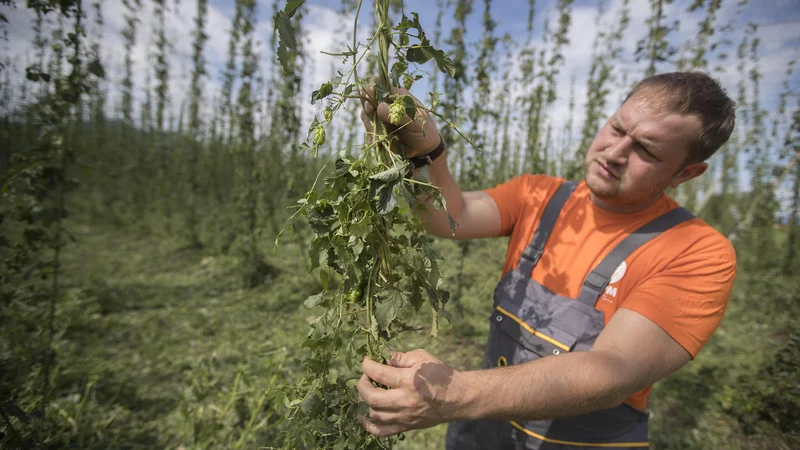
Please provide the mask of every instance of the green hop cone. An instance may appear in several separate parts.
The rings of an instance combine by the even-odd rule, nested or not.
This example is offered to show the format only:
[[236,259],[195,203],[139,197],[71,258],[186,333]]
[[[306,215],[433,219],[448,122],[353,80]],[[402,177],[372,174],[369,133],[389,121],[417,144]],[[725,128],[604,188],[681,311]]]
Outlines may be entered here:
[[349,293],[347,297],[347,301],[350,303],[356,303],[359,301],[360,293],[358,289],[354,289],[349,292]]
[[404,46],[409,44],[409,37],[406,33],[402,33],[399,40],[400,42],[400,44]]
[[410,90],[414,82],[415,81],[413,76],[406,74],[403,78],[403,85],[406,90]]
[[403,104],[400,100],[395,100],[390,106],[389,110],[389,114],[390,122],[394,125],[400,125],[401,122],[405,114],[405,108]]
[[333,112],[330,108],[326,107],[323,111],[323,115],[325,120],[328,121],[330,121],[332,117],[333,113]]
[[326,133],[324,128],[320,125],[314,129],[313,136],[313,141],[315,145],[319,146],[324,144],[326,139]]

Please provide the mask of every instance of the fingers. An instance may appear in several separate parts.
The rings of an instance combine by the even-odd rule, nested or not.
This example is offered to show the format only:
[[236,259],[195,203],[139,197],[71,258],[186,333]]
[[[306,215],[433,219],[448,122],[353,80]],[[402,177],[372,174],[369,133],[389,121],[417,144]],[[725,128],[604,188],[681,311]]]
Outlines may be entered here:
[[400,411],[408,406],[407,393],[400,389],[385,389],[374,387],[371,383],[368,376],[363,374],[357,385],[357,389],[359,396],[359,400],[363,400],[369,405],[371,409],[386,411]]
[[365,128],[368,134],[369,133],[373,133],[372,123],[370,118],[368,114],[363,110],[362,110],[360,114],[360,117]]
[[388,362],[389,365],[398,368],[410,368],[417,364],[427,361],[441,362],[438,359],[425,350],[418,349],[408,352],[391,352],[391,358]]
[[377,99],[375,93],[374,87],[370,86],[367,86],[362,89],[361,94],[362,109],[367,110],[369,107],[368,113],[371,115],[374,110],[374,107],[377,103]]
[[[361,96],[362,105],[366,108],[367,104],[372,104],[373,106],[378,103],[376,94],[374,86],[367,85],[363,88]],[[424,105],[406,89],[402,87],[397,87],[391,86],[391,94],[398,95],[409,95],[420,108]],[[377,77],[376,77],[371,80],[376,84],[378,83]]]
[[377,410],[370,409],[368,420],[374,424],[379,425],[392,425],[403,424],[403,419],[400,413],[396,412]]
[[404,374],[403,370],[378,363],[367,357],[362,362],[362,372],[372,380],[380,384],[394,388],[400,387],[402,383],[402,379]]
[[[371,86],[367,86],[362,91],[362,107],[364,112],[370,117],[374,115],[377,107],[377,113],[379,118],[388,125],[391,125],[389,104],[382,102],[378,103],[375,93],[375,89]],[[427,118],[427,111],[424,110],[424,105],[406,89],[401,87],[392,87],[391,92],[394,95],[407,95],[411,98],[418,109],[414,121],[421,125],[422,119]],[[411,118],[405,114],[397,126],[403,127],[412,122]]]
[[405,89],[400,87],[392,88],[392,95],[409,95],[417,107],[413,119],[406,114],[405,107],[400,111],[394,111],[399,121],[397,125],[392,125],[390,110],[390,104],[383,102],[377,102],[375,85],[363,87],[361,91],[362,107],[361,119],[368,134],[374,139],[374,134],[377,130],[373,126],[376,120],[381,124],[385,125],[386,134],[392,138],[390,146],[391,151],[409,158],[426,154],[433,150],[439,142],[439,137],[436,125],[431,114],[427,111],[422,103]]
[[381,103],[377,105],[377,115],[382,121],[388,125],[391,125],[391,122],[389,112],[389,105],[385,103]]
[[[372,120],[372,116],[376,109],[369,104],[366,104],[364,108],[360,113],[360,117],[368,133],[373,133]],[[378,116],[382,121],[389,132],[393,131],[397,128],[391,124],[389,116],[389,107],[385,104],[380,104],[378,107]]]
[[368,419],[362,416],[361,415],[358,419],[367,432],[376,436],[382,437],[395,435],[405,431],[404,427],[400,425],[378,425],[372,422]]
[[362,416],[358,416],[358,419],[367,432],[377,436],[389,436],[400,433],[408,429],[408,428],[402,425],[403,421],[401,414],[397,412],[403,409],[402,405],[407,404],[407,401],[402,401],[402,391],[394,389],[387,390],[373,387],[368,376],[363,374],[357,385],[358,395],[359,401],[365,401],[370,407],[369,418]]

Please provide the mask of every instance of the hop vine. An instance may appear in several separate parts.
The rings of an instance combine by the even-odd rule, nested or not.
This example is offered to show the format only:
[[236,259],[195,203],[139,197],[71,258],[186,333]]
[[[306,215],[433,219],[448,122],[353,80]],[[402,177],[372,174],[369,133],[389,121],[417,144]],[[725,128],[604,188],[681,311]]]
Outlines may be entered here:
[[[314,233],[309,248],[310,270],[318,274],[323,291],[308,298],[303,305],[319,314],[312,322],[303,347],[309,350],[301,362],[305,375],[298,384],[286,388],[285,406],[290,410],[288,420],[303,423],[304,434],[287,437],[284,448],[300,445],[328,449],[364,449],[391,448],[398,438],[377,438],[367,435],[356,419],[367,412],[366,404],[356,402],[354,385],[364,355],[379,361],[388,358],[387,345],[401,333],[416,328],[410,323],[414,314],[427,304],[431,312],[430,334],[435,336],[449,293],[443,289],[439,263],[441,257],[425,234],[419,219],[412,214],[420,197],[432,197],[437,208],[445,208],[444,197],[428,180],[424,168],[414,175],[414,165],[397,152],[395,134],[406,117],[414,119],[420,107],[433,114],[434,105],[419,106],[412,97],[392,91],[392,85],[410,87],[419,76],[413,67],[432,60],[443,73],[454,75],[453,63],[427,39],[416,14],[404,15],[398,23],[389,22],[389,0],[375,1],[376,31],[365,44],[356,41],[343,52],[332,54],[352,63],[349,70],[324,83],[312,93],[312,104],[322,103],[322,118],[312,120],[307,141],[300,147],[318,156],[320,147],[326,145],[326,133],[347,100],[360,98],[359,92],[374,92],[374,104],[383,102],[389,106],[391,127],[373,116],[371,137],[355,152],[344,148],[332,153],[333,167],[323,169],[309,192],[298,202],[299,206],[293,217],[305,216]],[[291,18],[303,2],[287,2],[285,8],[275,14],[275,25],[280,38],[278,54],[283,63],[296,44]],[[358,66],[373,53],[378,78],[359,77]],[[362,4],[357,2],[354,31]]]

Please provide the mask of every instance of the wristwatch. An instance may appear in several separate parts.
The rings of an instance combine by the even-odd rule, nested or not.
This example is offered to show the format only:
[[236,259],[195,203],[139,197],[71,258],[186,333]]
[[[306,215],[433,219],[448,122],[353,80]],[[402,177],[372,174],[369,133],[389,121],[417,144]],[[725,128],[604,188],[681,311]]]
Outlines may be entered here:
[[409,158],[408,160],[414,165],[414,169],[428,165],[433,161],[443,154],[445,149],[445,142],[440,134],[440,144],[432,151],[428,154],[424,156]]

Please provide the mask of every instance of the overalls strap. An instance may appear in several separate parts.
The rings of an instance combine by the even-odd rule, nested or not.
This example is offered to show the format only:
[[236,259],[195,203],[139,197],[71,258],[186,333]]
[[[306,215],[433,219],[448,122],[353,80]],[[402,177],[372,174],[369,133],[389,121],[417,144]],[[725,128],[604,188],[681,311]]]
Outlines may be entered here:
[[546,207],[541,218],[537,229],[531,242],[526,248],[523,253],[517,268],[518,271],[530,277],[543,252],[550,235],[564,205],[576,187],[578,183],[577,181],[567,181],[562,184],[551,198]]
[[621,263],[637,249],[670,228],[695,217],[692,213],[683,208],[676,208],[658,217],[640,228],[628,236],[613,249],[584,280],[577,300],[593,308],[608,284],[613,273]]

